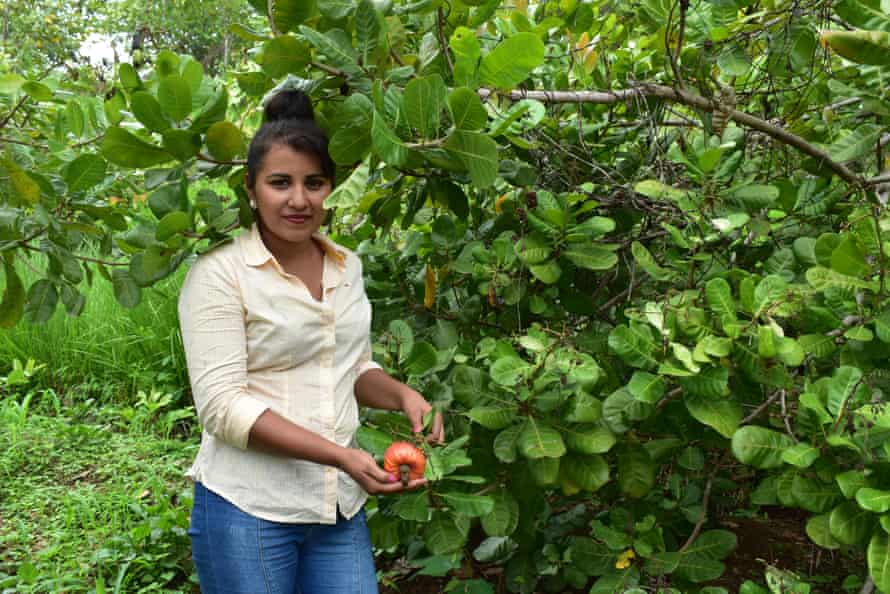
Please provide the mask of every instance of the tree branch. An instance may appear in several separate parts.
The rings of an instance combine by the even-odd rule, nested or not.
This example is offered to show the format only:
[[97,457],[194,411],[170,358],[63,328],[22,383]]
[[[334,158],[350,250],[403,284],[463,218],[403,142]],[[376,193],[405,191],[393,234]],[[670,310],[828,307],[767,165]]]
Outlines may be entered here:
[[[503,94],[512,100],[533,99],[546,103],[582,103],[615,104],[625,102],[637,97],[656,97],[711,112],[719,108],[717,103],[705,97],[683,90],[655,84],[641,84],[634,88],[615,91],[528,91],[520,89],[509,91]],[[797,149],[801,152],[818,160],[822,166],[826,167],[850,184],[858,187],[877,183],[872,180],[866,180],[842,164],[831,159],[829,155],[804,139],[783,128],[772,124],[758,117],[734,109],[726,111],[729,119],[747,127],[755,129]],[[482,88],[477,91],[483,101],[497,92],[490,89]]]

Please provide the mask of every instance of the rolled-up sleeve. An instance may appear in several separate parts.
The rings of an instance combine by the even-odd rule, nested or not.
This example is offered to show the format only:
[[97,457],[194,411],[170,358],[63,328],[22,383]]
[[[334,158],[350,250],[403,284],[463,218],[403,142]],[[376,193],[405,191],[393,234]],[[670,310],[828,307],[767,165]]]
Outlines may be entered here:
[[241,449],[246,449],[251,426],[270,405],[248,393],[245,313],[236,276],[219,260],[208,258],[198,260],[188,273],[181,290],[178,305],[179,318],[190,382],[198,418],[205,431],[224,442]]

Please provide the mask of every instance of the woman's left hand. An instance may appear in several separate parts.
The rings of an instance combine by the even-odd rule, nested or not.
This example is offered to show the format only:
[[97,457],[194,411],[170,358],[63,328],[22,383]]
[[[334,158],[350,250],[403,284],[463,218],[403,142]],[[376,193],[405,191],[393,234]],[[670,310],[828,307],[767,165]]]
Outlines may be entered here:
[[[424,418],[429,412],[433,410],[431,406],[421,394],[406,385],[403,389],[402,394],[402,409],[412,426],[413,432],[418,433],[423,430]],[[440,412],[436,412],[429,435],[427,437],[427,441],[431,443],[444,443],[444,428],[442,416]]]

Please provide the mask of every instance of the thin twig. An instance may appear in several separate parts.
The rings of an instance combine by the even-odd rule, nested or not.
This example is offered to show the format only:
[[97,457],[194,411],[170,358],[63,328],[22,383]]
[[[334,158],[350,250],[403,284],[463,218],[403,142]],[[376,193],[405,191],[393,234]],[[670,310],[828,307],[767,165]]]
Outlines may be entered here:
[[218,160],[211,157],[203,153],[198,153],[197,158],[204,161],[216,164],[225,165],[244,165],[248,162],[245,160],[234,160],[230,161]]
[[751,421],[758,416],[772,404],[781,396],[781,391],[776,391],[764,402],[760,405],[740,422],[740,425],[746,425]]
[[689,537],[679,550],[678,553],[683,553],[691,546],[698,537],[702,529],[707,518],[707,512],[713,481],[721,465],[718,463],[708,477],[704,491],[701,506],[702,508],[700,516],[692,532]]
[[440,6],[437,10],[437,33],[442,53],[444,54],[449,71],[453,78],[454,66],[449,52],[449,48],[444,35],[444,14],[443,10]]
[[22,96],[22,97],[12,109],[4,118],[0,123],[0,129],[4,128],[7,125],[14,115],[23,105],[29,98],[27,94]]
[[799,441],[796,437],[791,427],[789,419],[787,414],[786,395],[786,390],[784,389],[779,390],[781,401],[781,408],[783,421],[787,432],[789,436],[795,443],[799,443]]
[[[645,83],[632,88],[614,91],[538,91],[518,89],[503,93],[511,100],[533,99],[546,103],[579,103],[616,104],[644,96],[653,96],[691,106],[705,111],[712,112],[719,107],[712,100],[685,90],[654,84]],[[848,183],[858,187],[875,183],[874,178],[867,181],[841,163],[835,161],[824,151],[784,128],[775,125],[761,118],[734,109],[727,112],[728,117],[737,123],[759,131],[797,149],[801,152],[817,159],[823,167],[827,167]],[[482,88],[477,91],[483,100],[496,93],[492,89]]]

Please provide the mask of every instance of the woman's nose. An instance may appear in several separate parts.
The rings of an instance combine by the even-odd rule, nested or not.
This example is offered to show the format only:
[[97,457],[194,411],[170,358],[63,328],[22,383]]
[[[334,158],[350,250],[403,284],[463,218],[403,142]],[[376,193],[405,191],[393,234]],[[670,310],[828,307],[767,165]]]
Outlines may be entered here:
[[293,185],[289,194],[288,201],[293,208],[300,209],[305,208],[308,204],[308,200],[306,199],[305,190],[301,185]]

